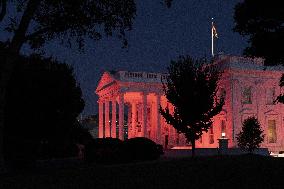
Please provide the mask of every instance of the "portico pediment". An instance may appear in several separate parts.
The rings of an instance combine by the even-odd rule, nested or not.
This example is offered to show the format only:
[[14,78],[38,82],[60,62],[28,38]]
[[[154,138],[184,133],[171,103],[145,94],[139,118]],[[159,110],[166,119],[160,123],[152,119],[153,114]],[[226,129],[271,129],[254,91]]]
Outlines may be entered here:
[[264,115],[278,115],[279,113],[273,110],[269,110],[269,111],[264,112]]
[[245,108],[241,109],[239,113],[244,114],[249,114],[253,113],[253,110],[250,108]]
[[96,89],[96,93],[97,93],[103,89],[111,85],[111,84],[116,82],[116,81],[113,77],[109,72],[104,72],[101,78],[98,83],[98,85]]

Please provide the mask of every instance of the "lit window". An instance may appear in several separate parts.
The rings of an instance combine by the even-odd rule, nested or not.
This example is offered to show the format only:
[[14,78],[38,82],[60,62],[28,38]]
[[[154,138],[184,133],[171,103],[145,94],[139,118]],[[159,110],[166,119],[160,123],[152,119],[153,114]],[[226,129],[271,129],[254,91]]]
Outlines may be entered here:
[[269,105],[273,105],[274,103],[275,97],[276,99],[275,94],[275,87],[268,89],[266,93],[266,103]]
[[212,125],[209,130],[209,144],[213,144],[214,142],[214,133]]
[[221,133],[225,133],[226,135],[226,124],[225,120],[221,120]]
[[268,143],[276,143],[277,138],[276,131],[276,120],[268,120]]
[[201,144],[202,142],[202,136],[200,136],[199,141]]
[[242,96],[242,103],[245,104],[252,104],[252,87],[246,87],[243,89]]

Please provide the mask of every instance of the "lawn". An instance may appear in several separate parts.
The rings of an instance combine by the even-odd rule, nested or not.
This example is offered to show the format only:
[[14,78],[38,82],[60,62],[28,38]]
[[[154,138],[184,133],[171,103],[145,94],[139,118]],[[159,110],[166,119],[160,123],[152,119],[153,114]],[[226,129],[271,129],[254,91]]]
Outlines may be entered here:
[[14,174],[1,175],[0,184],[0,189],[13,188],[69,188],[133,188],[224,188],[284,188],[284,158],[276,158],[244,155],[242,156],[218,157],[201,157],[193,159],[189,158],[179,159],[163,160],[117,165],[105,165],[79,166],[75,168],[55,169],[51,169],[47,171],[25,172]]

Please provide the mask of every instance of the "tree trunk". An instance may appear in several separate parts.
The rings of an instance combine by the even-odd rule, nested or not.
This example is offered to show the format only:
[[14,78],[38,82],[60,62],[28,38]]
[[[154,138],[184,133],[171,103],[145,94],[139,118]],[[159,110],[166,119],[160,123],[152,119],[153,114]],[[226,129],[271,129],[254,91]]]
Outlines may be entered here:
[[0,89],[0,174],[4,166],[3,148],[3,139],[4,123],[4,104],[2,103],[5,103],[5,92]]
[[193,139],[191,140],[192,148],[192,157],[195,157],[195,139]]
[[29,0],[18,27],[11,41],[7,50],[6,59],[1,61],[2,67],[1,66],[0,81],[0,171],[3,166],[4,159],[3,156],[3,140],[4,122],[5,124],[4,117],[4,111],[6,100],[6,92],[7,86],[15,66],[15,64],[21,48],[25,40],[25,37],[30,23],[39,4],[40,4],[41,0]]
[[4,112],[6,103],[6,90],[13,71],[17,58],[17,56],[11,56],[8,51],[7,54],[6,59],[3,60],[2,65],[3,63],[2,67],[0,81],[0,124],[0,170],[2,166],[3,168],[4,162],[3,149],[3,141],[5,118]]

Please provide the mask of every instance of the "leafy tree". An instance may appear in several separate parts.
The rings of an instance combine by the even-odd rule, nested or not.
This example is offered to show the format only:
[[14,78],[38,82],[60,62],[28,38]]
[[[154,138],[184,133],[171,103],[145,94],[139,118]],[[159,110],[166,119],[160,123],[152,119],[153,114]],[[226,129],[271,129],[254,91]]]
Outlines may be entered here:
[[169,106],[164,109],[160,107],[161,115],[165,118],[167,123],[172,125],[179,133],[184,133],[187,139],[192,145],[192,154],[194,157],[195,151],[195,140],[199,139],[203,131],[207,132],[212,125],[212,117],[218,114],[221,110],[225,100],[217,97],[217,86],[221,73],[217,71],[216,67],[207,64],[206,60],[196,60],[188,56],[186,57],[181,57],[176,61],[172,61],[168,69],[169,75],[164,86],[164,91],[169,103],[171,103],[174,107],[174,111],[170,113]]
[[[79,47],[83,49],[85,37],[97,40],[101,38],[103,34],[110,36],[115,35],[123,41],[124,46],[127,46],[127,41],[125,35],[125,31],[130,30],[136,13],[136,6],[134,0],[47,0],[0,0],[0,23],[4,24],[3,20],[7,20],[8,24],[5,29],[12,34],[12,38],[6,40],[6,47],[9,50],[5,53],[5,57],[1,57],[0,82],[0,162],[2,151],[2,134],[4,119],[3,114],[6,95],[6,88],[21,49],[24,44],[29,44],[32,49],[38,48],[52,39],[60,39],[63,43],[71,45],[74,41]],[[16,15],[7,15],[8,6],[12,11]],[[171,0],[162,0],[170,7]]]
[[[0,0],[0,24],[8,23],[5,29],[12,34],[12,37],[6,40],[6,47],[7,51],[1,59],[0,82],[0,163],[2,158],[2,134],[4,123],[4,105],[6,102],[6,91],[7,85],[13,71],[23,45],[28,44],[34,49],[40,47],[45,43],[53,39],[58,39],[67,44],[73,44],[75,41],[79,48],[83,48],[85,36],[98,41],[104,33],[108,36],[116,35],[121,39],[126,47],[127,41],[125,37],[125,31],[131,29],[132,23],[135,16],[136,9],[134,0],[48,0]],[[8,6],[13,10],[9,12],[16,15],[7,15]],[[6,18],[7,22],[3,22]]]
[[[41,148],[41,144],[46,144],[50,150],[50,156],[54,156],[65,155],[68,151],[63,151],[73,146],[75,142],[80,142],[80,136],[83,132],[77,122],[77,117],[84,108],[84,104],[80,87],[76,83],[73,74],[72,68],[66,64],[61,64],[50,59],[44,59],[36,55],[29,57],[21,57],[15,68],[7,89],[7,99],[5,109],[4,143],[6,159],[29,156],[29,152],[33,151],[32,154],[36,155],[37,149]],[[79,140],[73,142],[73,138]],[[31,150],[33,145],[34,150]]]
[[284,8],[281,1],[272,1],[272,2],[253,0],[245,0],[235,5],[235,15],[234,13],[235,24],[234,31],[238,32],[243,36],[247,36],[250,46],[244,50],[244,54],[250,56],[262,57],[265,58],[265,64],[268,65],[284,64],[284,57],[283,48],[278,48],[283,45],[284,41]]
[[237,135],[238,146],[243,149],[247,150],[251,153],[256,149],[260,147],[260,145],[264,140],[264,135],[259,122],[256,117],[249,117],[243,121],[242,127],[242,131],[238,134]]
[[[280,64],[284,65],[284,53],[283,48],[278,48],[283,46],[284,40],[284,8],[281,1],[272,1],[272,2],[252,0],[244,0],[236,5],[234,17],[235,21],[235,26],[233,30],[239,33],[243,36],[248,36],[249,38],[250,46],[245,49],[244,54],[250,56],[254,56],[261,57],[265,58],[265,65],[275,65]],[[283,94],[277,97],[276,101],[284,104],[284,98]],[[284,73],[280,80],[280,86],[283,87],[284,85]]]

